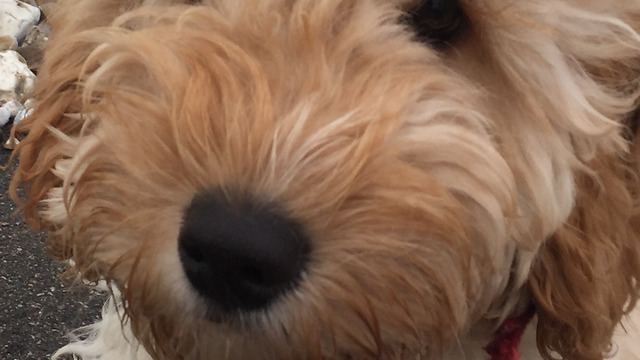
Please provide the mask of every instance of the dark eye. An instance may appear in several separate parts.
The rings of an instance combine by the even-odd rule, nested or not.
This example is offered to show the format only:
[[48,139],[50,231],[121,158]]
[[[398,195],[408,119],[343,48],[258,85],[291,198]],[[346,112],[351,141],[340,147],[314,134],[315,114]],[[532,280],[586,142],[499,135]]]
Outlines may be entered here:
[[452,44],[468,26],[469,23],[464,11],[457,0],[423,0],[421,4],[409,11],[408,20],[410,24],[415,30],[420,40],[437,47],[441,47]]

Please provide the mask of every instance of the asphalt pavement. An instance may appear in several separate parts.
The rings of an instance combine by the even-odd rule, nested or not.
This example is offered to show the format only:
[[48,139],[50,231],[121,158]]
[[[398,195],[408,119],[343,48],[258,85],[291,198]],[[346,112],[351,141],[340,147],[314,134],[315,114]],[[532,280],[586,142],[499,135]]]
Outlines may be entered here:
[[[64,269],[63,265],[52,261],[47,255],[44,249],[46,234],[33,231],[27,227],[21,214],[16,214],[16,207],[7,194],[8,187],[14,165],[7,170],[0,169],[0,360],[17,360],[48,359],[53,352],[66,343],[65,335],[77,327],[91,323],[98,317],[103,300],[101,296],[82,287],[65,285],[60,277]],[[0,165],[6,165],[9,159],[10,151],[0,147]],[[3,129],[3,139],[7,138],[8,126]]]

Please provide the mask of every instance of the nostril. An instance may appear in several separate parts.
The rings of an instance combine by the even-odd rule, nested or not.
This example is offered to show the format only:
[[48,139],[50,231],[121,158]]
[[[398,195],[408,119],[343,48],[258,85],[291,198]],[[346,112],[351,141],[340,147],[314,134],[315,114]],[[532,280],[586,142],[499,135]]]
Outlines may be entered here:
[[240,269],[240,278],[250,283],[254,284],[258,286],[265,286],[266,284],[265,279],[261,270],[255,267],[249,266],[245,266]]
[[310,243],[301,225],[292,219],[276,206],[245,198],[230,200],[220,192],[211,192],[194,198],[185,211],[178,241],[180,259],[186,275],[197,292],[225,311],[246,310],[253,310],[266,307],[283,294],[297,285],[306,267],[310,251]]
[[194,244],[186,241],[182,248],[183,252],[184,252],[185,256],[189,257],[193,262],[202,263],[204,262],[205,258],[202,252],[198,251],[198,249]]

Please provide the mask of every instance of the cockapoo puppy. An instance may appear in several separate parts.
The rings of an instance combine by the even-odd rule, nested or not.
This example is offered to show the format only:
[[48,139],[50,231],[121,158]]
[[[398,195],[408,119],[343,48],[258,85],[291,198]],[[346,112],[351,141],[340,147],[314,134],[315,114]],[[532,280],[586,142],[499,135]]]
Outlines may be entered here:
[[61,0],[51,20],[52,34],[39,74],[33,114],[17,128],[29,134],[17,150],[20,162],[10,190],[25,186],[23,209],[32,227],[49,230],[48,248],[53,257],[70,263],[69,276],[94,285],[104,283],[112,295],[102,321],[81,330],[71,344],[59,351],[87,359],[406,359],[488,360],[539,359],[599,360],[612,356],[620,360],[640,359],[640,335],[632,320],[640,291],[640,146],[637,111],[640,97],[640,0]]

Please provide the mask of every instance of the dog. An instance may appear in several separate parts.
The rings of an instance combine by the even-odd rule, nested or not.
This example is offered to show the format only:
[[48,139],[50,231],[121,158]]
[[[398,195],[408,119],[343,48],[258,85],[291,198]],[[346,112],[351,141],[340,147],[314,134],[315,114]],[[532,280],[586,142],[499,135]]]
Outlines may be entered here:
[[72,342],[55,355],[70,353],[82,359],[407,359],[550,360],[640,359],[640,315],[634,310],[640,295],[640,146],[637,111],[640,100],[640,3],[636,0],[260,0],[60,0],[50,18],[52,31],[39,71],[32,114],[14,130],[28,134],[15,153],[20,159],[10,190],[33,228],[48,230],[47,248],[52,257],[69,263],[68,277],[91,286],[103,286],[111,295],[101,321],[80,330]]

